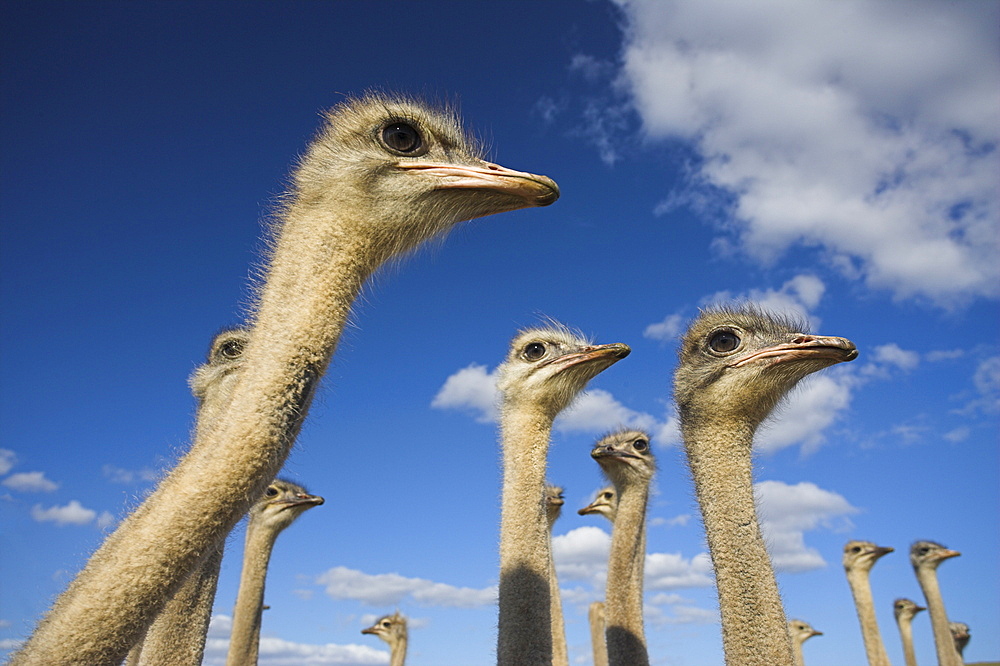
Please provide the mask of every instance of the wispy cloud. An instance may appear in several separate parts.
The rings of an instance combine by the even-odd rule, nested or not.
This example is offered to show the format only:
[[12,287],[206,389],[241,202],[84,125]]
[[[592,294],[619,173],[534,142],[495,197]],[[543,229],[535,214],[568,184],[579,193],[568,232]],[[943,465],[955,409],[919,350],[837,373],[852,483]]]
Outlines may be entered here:
[[16,463],[17,458],[15,452],[7,449],[0,449],[0,475],[8,473]]
[[59,484],[52,481],[46,478],[43,472],[31,472],[15,473],[3,480],[2,485],[16,491],[25,492],[53,492],[59,488]]
[[127,484],[132,484],[142,482],[152,482],[157,480],[158,476],[157,471],[150,468],[142,468],[138,470],[131,470],[117,467],[110,464],[106,464],[102,466],[102,472],[104,476],[114,483]]
[[354,599],[373,606],[390,606],[400,604],[405,597],[420,605],[465,608],[487,606],[496,603],[498,589],[494,586],[482,589],[461,588],[420,578],[408,578],[395,573],[383,574],[367,574],[360,571],[338,566],[330,569],[316,578],[316,583],[324,586],[326,592],[332,599]]
[[848,277],[902,297],[924,296],[947,308],[957,300],[1000,294],[1000,265],[994,260],[1000,249],[1000,199],[996,189],[1000,135],[996,101],[1000,85],[995,33],[985,28],[998,21],[996,4],[803,3],[777,6],[741,5],[716,0],[696,3],[642,0],[619,0],[627,20],[621,72],[647,137],[690,140],[700,155],[691,185],[702,184],[726,195],[724,228],[733,230],[741,251],[763,262],[771,262],[792,246],[816,247],[827,264]]
[[776,571],[799,572],[826,567],[826,562],[817,549],[807,546],[805,542],[805,533],[822,527],[828,529],[846,529],[852,525],[848,516],[858,513],[859,509],[853,506],[840,494],[823,489],[810,482],[803,482],[793,485],[778,481],[767,480],[754,484],[754,491],[761,522],[761,529],[767,541],[769,550]]

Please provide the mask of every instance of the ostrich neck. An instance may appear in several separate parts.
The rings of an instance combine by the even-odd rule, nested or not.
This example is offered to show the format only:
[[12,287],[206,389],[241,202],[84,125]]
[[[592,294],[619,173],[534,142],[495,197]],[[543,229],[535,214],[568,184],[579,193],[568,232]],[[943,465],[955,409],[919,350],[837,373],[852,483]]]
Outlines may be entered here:
[[803,645],[803,641],[792,639],[792,646],[794,666],[804,666]]
[[391,647],[391,651],[390,666],[405,666],[405,662],[407,650],[407,636],[398,636],[395,642]]
[[227,534],[281,469],[308,408],[311,390],[326,367],[360,288],[382,257],[368,247],[348,242],[339,220],[292,209],[282,229],[255,320],[250,343],[244,355],[244,371],[235,388],[228,413],[211,428],[199,430],[186,463],[167,477],[139,509],[104,543],[43,620],[11,665],[86,664],[119,664],[200,559]]
[[550,600],[552,647],[553,651],[552,666],[569,666],[568,650],[566,641],[564,620],[558,578],[551,546],[551,532],[553,525],[549,524],[549,563],[548,572]]
[[869,571],[858,568],[846,569],[847,577],[855,603],[857,613],[860,623],[868,662],[870,666],[889,666],[890,662],[878,627],[874,603],[870,584]]
[[961,666],[963,662],[954,646],[954,642],[949,627],[949,622],[940,589],[935,569],[924,567],[916,567],[916,576],[924,594],[929,615],[931,620],[939,666]]
[[594,666],[608,666],[608,658],[605,635],[605,605],[601,602],[593,602],[589,608],[588,617],[590,627]]
[[550,610],[549,564],[551,553],[543,493],[552,417],[532,410],[511,409],[504,412],[502,420],[503,481],[500,541],[500,562],[498,652],[498,666],[522,666],[549,665],[552,661],[552,644]]
[[645,551],[645,517],[648,500],[648,483],[630,483],[615,487],[620,497],[613,530],[606,590],[606,636],[609,666],[641,666],[649,663],[643,624],[643,582]]
[[682,414],[682,427],[689,464],[702,514],[715,572],[720,605],[724,649],[727,664],[745,666],[768,666],[789,665],[794,662],[783,608],[774,573],[760,528],[754,503],[752,480],[751,444],[756,423],[728,423],[720,418],[713,422]]
[[241,577],[232,622],[232,629],[228,654],[226,662],[227,666],[251,666],[257,663],[260,631],[263,608],[266,574],[277,532],[255,525],[251,522],[247,528]]
[[166,604],[163,610],[150,627],[142,644],[141,654],[137,662],[140,666],[200,666],[203,659],[206,636],[211,617],[223,552],[224,541],[188,576],[177,592]]
[[917,666],[913,642],[912,627],[912,618],[899,618],[898,624],[904,656],[906,666]]

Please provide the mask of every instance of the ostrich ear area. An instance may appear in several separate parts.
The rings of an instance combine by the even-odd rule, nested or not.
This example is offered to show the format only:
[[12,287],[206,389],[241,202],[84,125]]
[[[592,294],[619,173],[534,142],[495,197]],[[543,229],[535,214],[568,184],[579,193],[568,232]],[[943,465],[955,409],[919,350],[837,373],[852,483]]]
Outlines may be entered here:
[[545,176],[517,171],[491,163],[483,162],[480,166],[443,163],[401,163],[397,165],[399,169],[418,174],[439,179],[434,189],[467,189],[488,190],[513,196],[522,200],[522,207],[548,206],[559,198],[559,188],[553,180]]

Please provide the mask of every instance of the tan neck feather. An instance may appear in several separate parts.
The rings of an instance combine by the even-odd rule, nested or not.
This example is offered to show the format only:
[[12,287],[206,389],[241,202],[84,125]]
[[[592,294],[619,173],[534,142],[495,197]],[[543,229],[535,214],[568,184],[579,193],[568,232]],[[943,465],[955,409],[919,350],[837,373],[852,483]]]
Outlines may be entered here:
[[753,498],[751,452],[754,426],[748,423],[731,424],[721,419],[711,423],[695,423],[689,416],[681,420],[686,449],[715,570],[720,606],[726,662],[732,666],[772,666],[793,664],[792,650],[783,608],[772,566],[760,529]]
[[917,666],[913,642],[912,627],[912,617],[906,616],[902,616],[897,619],[906,666]]
[[230,643],[226,662],[227,666],[250,666],[257,663],[259,647],[259,637],[262,617],[267,568],[278,532],[255,523],[252,518],[247,527],[240,583],[233,615]]
[[964,663],[954,646],[954,641],[949,628],[949,622],[940,590],[936,570],[928,567],[916,567],[916,576],[924,594],[934,636],[939,666],[960,666]]
[[617,513],[614,524],[609,563],[606,593],[606,638],[609,666],[641,666],[649,663],[643,624],[643,583],[645,552],[645,517],[648,500],[648,483],[635,482],[622,486],[616,485],[616,491],[619,497]]
[[543,494],[552,417],[526,407],[525,409],[505,410],[501,422],[504,472],[500,544],[500,560],[498,666],[521,666],[550,665],[552,660],[552,643],[550,609],[549,563],[551,556],[548,527]]
[[861,568],[857,567],[845,570],[855,603],[857,613],[860,623],[868,662],[870,666],[886,666],[890,664],[877,622],[876,614],[870,584],[869,571]]

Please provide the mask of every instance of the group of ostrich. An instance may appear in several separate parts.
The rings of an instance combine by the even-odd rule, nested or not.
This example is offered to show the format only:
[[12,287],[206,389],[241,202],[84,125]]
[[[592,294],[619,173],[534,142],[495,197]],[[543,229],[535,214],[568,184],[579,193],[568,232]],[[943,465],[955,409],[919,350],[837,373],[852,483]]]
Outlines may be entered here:
[[[554,203],[560,192],[551,179],[485,162],[482,147],[465,133],[455,113],[403,97],[370,92],[332,108],[295,170],[270,240],[267,266],[246,324],[215,336],[207,362],[192,375],[191,388],[199,403],[190,449],[156,488],[99,547],[12,659],[12,666],[201,664],[226,535],[248,514],[243,569],[233,622],[227,666],[256,665],[267,563],[278,533],[324,499],[278,477],[356,300],[369,277],[383,265],[468,219]],[[788,624],[754,505],[751,452],[755,431],[787,392],[808,374],[857,357],[856,345],[844,338],[810,335],[796,322],[747,305],[704,310],[682,337],[673,387],[688,461],[715,571],[727,665],[770,666],[801,664],[801,641],[819,633],[797,619]],[[497,663],[501,666],[567,665],[568,658],[551,545],[551,529],[564,502],[559,488],[545,484],[552,423],[594,377],[631,353],[627,344],[595,344],[570,328],[552,322],[517,333],[498,372],[503,479],[500,522]],[[590,453],[612,485],[580,513],[599,513],[614,522],[605,599],[591,606],[596,665],[639,666],[649,663],[642,614],[646,508],[656,467],[648,433],[624,428],[598,440]],[[931,542],[917,542],[911,556],[926,595],[941,665],[961,663],[950,637],[935,574],[937,564],[956,553]],[[862,545],[844,556],[871,664],[887,664],[874,621],[866,575],[882,551]],[[363,630],[390,643],[393,666],[404,664],[407,643],[406,618],[395,612]],[[920,607],[908,601],[898,613],[902,633]]]

